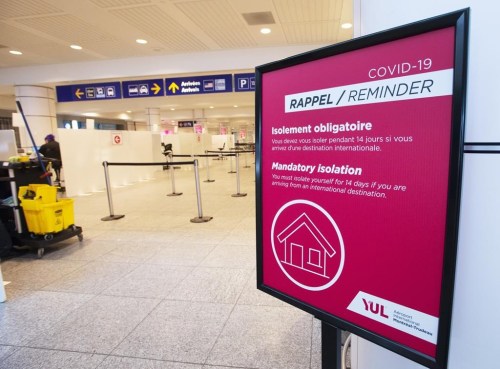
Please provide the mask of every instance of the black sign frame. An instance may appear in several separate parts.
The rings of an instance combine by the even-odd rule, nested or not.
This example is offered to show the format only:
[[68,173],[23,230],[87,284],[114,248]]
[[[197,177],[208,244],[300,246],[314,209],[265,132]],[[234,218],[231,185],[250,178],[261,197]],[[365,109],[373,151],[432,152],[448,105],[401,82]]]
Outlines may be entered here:
[[[257,288],[262,291],[311,314],[323,322],[352,333],[431,369],[447,369],[456,263],[463,156],[468,47],[469,17],[468,8],[376,33],[319,49],[275,62],[256,67],[256,204],[257,273]],[[264,74],[271,72],[364,48],[398,40],[447,27],[455,27],[455,34],[450,151],[444,254],[442,270],[439,323],[436,350],[436,356],[432,357],[359,326],[332,315],[281,291],[264,284],[264,264],[263,249],[264,245],[263,222],[264,203],[263,198],[262,158],[263,113],[263,89],[262,80]]]

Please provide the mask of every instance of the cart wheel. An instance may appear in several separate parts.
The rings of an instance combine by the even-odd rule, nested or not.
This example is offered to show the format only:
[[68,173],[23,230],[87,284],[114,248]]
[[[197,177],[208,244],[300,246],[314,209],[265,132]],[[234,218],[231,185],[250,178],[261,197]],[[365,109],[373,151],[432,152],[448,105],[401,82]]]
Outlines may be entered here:
[[37,235],[33,233],[30,233],[30,238],[35,239],[37,238]]
[[81,241],[79,242],[83,241],[83,235],[82,234],[78,234],[78,236],[77,236],[79,241]]
[[76,232],[78,229],[79,228],[75,225],[73,225],[72,224],[71,229]]
[[37,252],[38,256],[38,258],[42,259],[41,258],[43,257],[44,253],[44,248],[39,248]]
[[53,234],[45,234],[44,236],[44,240],[48,241],[53,239]]

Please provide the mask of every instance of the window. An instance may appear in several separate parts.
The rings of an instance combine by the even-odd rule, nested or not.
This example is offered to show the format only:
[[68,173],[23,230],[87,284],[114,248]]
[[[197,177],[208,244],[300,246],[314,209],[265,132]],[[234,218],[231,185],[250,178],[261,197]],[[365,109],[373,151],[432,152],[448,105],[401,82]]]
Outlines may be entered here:
[[308,264],[314,265],[315,266],[320,267],[322,266],[321,259],[321,252],[318,250],[313,249],[309,249],[309,257]]

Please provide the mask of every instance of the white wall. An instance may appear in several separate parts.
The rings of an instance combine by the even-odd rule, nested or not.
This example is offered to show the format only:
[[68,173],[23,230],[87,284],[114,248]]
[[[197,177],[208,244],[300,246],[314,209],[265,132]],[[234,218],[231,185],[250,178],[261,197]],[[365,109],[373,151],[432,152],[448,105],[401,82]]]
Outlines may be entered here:
[[[58,135],[61,148],[63,167],[63,173],[67,196],[82,195],[106,189],[104,172],[103,161],[114,162],[160,162],[164,160],[154,152],[159,151],[161,156],[160,138],[151,132],[91,130],[78,130],[58,129]],[[111,187],[131,184],[138,181],[152,178],[155,171],[162,170],[162,166],[109,166]],[[112,136],[115,132],[122,135],[122,144],[118,145],[112,143]]]
[[[496,354],[500,340],[500,322],[497,317],[500,310],[500,297],[498,291],[500,276],[500,228],[498,223],[500,206],[500,154],[465,154],[456,278],[448,369],[498,368],[500,364]],[[500,54],[497,44],[497,16],[500,6],[498,2],[477,0],[427,0],[411,1],[389,0],[356,0],[356,14],[360,20],[356,26],[357,36],[364,35],[467,7],[471,8],[466,125],[466,142],[500,142],[500,109],[498,87],[500,83]],[[356,338],[353,343],[353,369],[419,369],[423,367],[364,340]]]
[[[211,150],[212,140],[212,135],[205,133],[200,134],[190,133],[181,133],[173,135],[166,135],[162,136],[162,142],[167,144],[171,142],[174,155],[204,155],[206,150]],[[188,158],[190,157],[173,157],[173,161],[177,162],[186,161],[193,161],[193,159],[198,159],[199,168],[202,168],[206,166],[206,159],[202,157]],[[191,170],[193,166],[182,166],[182,169],[187,170]]]

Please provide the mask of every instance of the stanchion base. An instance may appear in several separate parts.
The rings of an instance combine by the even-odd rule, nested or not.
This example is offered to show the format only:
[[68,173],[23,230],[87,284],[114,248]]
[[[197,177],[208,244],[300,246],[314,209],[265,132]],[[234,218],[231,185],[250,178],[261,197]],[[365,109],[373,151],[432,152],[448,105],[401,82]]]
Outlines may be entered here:
[[236,173],[236,171],[230,171],[227,173],[232,173],[230,174],[235,173]]
[[126,215],[111,215],[101,218],[102,221],[107,221],[120,219],[124,217]]
[[215,182],[215,180],[206,180],[203,182]]
[[181,193],[169,193],[171,194],[167,194],[167,196],[179,196],[183,194]]
[[200,217],[192,218],[190,221],[193,223],[202,223],[207,222],[213,219],[214,218],[210,216],[206,216],[204,217]]
[[235,197],[244,197],[248,195],[245,193],[236,193],[238,194],[233,194],[230,196]]
[[250,168],[252,166],[246,165],[248,166],[244,166],[243,168]]

